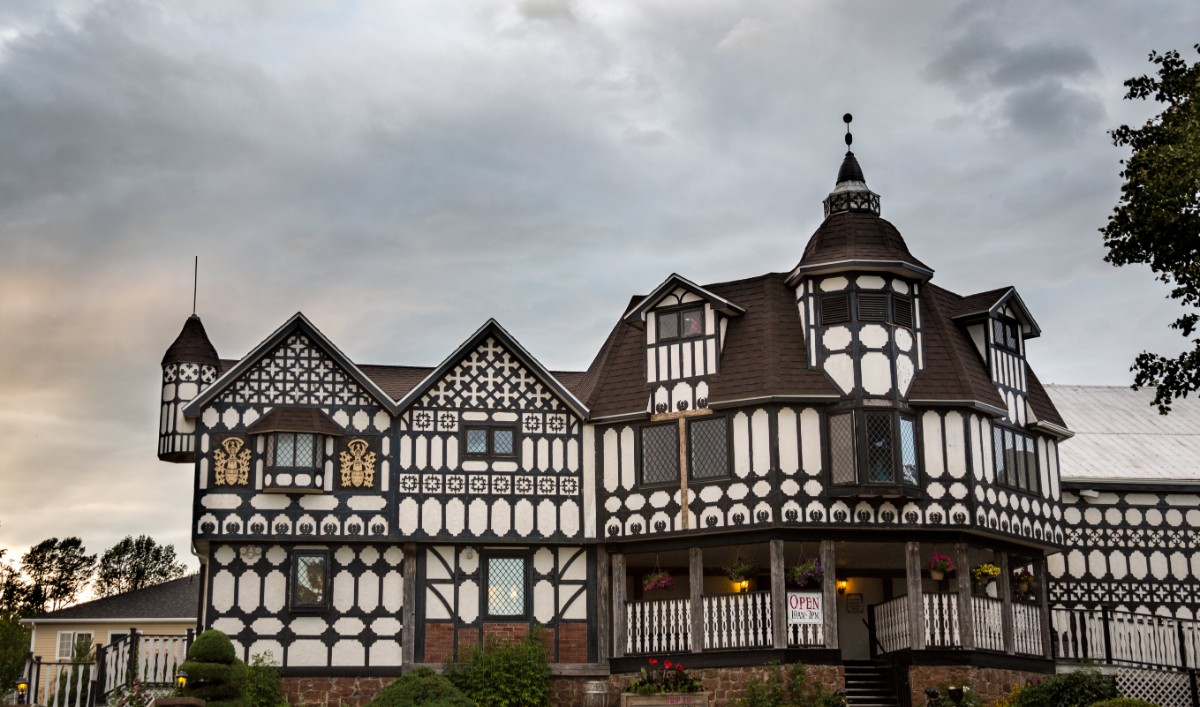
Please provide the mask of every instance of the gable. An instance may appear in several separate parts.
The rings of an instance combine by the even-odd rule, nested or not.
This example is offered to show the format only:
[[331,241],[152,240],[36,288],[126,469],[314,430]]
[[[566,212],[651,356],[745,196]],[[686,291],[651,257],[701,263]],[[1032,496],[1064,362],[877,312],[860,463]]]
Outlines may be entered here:
[[672,274],[650,293],[631,307],[623,317],[624,321],[635,326],[643,326],[646,320],[647,312],[653,309],[665,308],[704,301],[715,311],[730,317],[738,316],[745,313],[745,309],[731,301],[676,274]]
[[266,405],[365,406],[377,403],[392,413],[395,409],[394,401],[375,384],[301,313],[297,313],[236,364],[225,368],[223,374],[184,409],[185,416],[195,419],[205,407],[215,402]]

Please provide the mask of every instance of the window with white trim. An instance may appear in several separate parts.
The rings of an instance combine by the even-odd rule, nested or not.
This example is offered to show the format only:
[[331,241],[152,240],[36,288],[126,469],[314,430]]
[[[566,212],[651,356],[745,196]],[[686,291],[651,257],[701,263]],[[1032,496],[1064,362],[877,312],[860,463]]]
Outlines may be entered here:
[[57,660],[70,661],[77,657],[82,659],[91,651],[93,639],[93,633],[89,631],[58,631],[57,654]]

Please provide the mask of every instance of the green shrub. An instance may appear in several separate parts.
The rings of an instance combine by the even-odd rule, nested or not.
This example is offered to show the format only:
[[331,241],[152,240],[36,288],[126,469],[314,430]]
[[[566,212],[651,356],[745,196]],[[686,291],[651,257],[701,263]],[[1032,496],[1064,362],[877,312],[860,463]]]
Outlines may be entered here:
[[1093,670],[1082,670],[1048,676],[1022,688],[1013,696],[1010,707],[1089,707],[1095,702],[1117,697],[1115,682],[1112,678]]
[[226,635],[218,631],[208,630],[197,637],[188,652],[187,660],[179,667],[187,673],[187,684],[183,691],[184,696],[205,700],[210,707],[221,707],[225,704],[235,704],[240,700],[241,692],[240,686],[245,680],[248,673],[245,663],[237,659],[232,644]]
[[1090,707],[1160,707],[1156,703],[1134,698],[1129,698],[1121,697],[1095,702]]
[[207,630],[194,639],[187,656],[188,660],[204,663],[213,663],[229,665],[233,663],[236,658],[236,653],[231,641],[224,633],[216,630]]
[[389,685],[370,703],[367,707],[407,707],[411,706],[432,707],[474,707],[475,703],[446,678],[427,667],[419,667],[407,673]]
[[451,682],[481,707],[535,707],[549,704],[550,674],[546,650],[542,642],[545,632],[538,626],[530,635],[519,641],[504,643],[489,639],[484,646],[477,646],[462,663],[447,665],[447,675]]
[[270,652],[253,655],[246,669],[245,676],[240,685],[240,689],[243,703],[247,707],[286,707],[287,703],[282,694],[280,672]]
[[846,704],[842,697],[829,692],[821,685],[812,681],[803,663],[796,663],[787,668],[786,673],[778,663],[769,663],[767,677],[763,680],[752,679],[745,685],[745,696],[736,701],[737,707],[842,707]]

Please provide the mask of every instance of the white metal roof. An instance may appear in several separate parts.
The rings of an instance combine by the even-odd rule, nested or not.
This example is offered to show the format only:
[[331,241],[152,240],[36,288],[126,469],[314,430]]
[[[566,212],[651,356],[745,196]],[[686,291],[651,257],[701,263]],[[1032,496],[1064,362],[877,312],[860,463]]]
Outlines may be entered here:
[[1152,404],[1154,389],[1132,390],[1126,387],[1100,386],[1045,385],[1046,390],[1074,437],[1061,443],[1059,448],[1061,476],[1065,479],[1110,479],[1116,481],[1200,481],[1200,399],[1194,397],[1173,401],[1171,413],[1163,417]]

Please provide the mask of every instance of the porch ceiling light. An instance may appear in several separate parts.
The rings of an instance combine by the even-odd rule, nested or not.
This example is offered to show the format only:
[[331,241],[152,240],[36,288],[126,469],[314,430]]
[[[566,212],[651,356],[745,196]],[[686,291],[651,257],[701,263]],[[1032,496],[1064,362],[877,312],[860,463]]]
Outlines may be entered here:
[[836,585],[837,593],[843,595],[847,592],[848,586],[848,581],[843,579],[837,581]]

